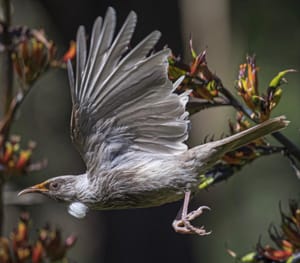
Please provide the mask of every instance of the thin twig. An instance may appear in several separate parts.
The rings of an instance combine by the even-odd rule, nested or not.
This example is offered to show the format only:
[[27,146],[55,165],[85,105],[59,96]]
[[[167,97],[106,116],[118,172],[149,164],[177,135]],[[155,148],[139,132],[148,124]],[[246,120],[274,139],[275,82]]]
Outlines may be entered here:
[[204,99],[192,97],[190,97],[188,102],[187,107],[187,108],[191,115],[192,114],[199,112],[199,111],[213,107],[222,106],[230,106],[230,102],[222,98],[216,98],[211,101]]
[[10,129],[12,121],[14,120],[14,117],[18,109],[24,100],[26,96],[31,89],[32,88],[29,88],[25,90],[24,89],[20,89],[16,96],[12,99],[10,105],[6,114],[3,119],[0,123],[0,134],[9,134]]

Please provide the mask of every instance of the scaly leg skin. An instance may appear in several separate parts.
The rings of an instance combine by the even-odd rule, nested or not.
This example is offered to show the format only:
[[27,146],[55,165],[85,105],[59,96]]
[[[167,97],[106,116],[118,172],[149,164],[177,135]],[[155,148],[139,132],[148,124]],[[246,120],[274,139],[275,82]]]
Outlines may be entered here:
[[198,217],[202,214],[204,210],[210,210],[210,208],[206,206],[202,206],[195,210],[187,214],[188,210],[188,206],[190,198],[191,192],[189,191],[184,193],[185,194],[183,206],[181,210],[181,215],[180,219],[176,219],[174,220],[172,225],[174,229],[177,233],[186,234],[196,234],[201,236],[205,235],[209,235],[212,231],[208,232],[204,229],[204,226],[199,227],[201,228],[196,227],[191,224],[191,221]]

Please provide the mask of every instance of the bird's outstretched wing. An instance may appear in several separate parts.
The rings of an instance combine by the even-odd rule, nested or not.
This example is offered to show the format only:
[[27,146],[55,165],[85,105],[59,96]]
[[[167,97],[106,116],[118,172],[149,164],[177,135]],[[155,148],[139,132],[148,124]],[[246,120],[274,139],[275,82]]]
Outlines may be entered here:
[[89,170],[104,163],[111,163],[119,157],[131,151],[164,154],[177,154],[185,151],[187,147],[183,142],[187,139],[188,114],[185,110],[185,105],[188,99],[187,93],[180,96],[172,93],[179,81],[173,85],[168,79],[167,75],[169,50],[165,49],[153,54],[148,55],[160,37],[160,32],[155,31],[150,34],[129,52],[125,54],[135,28],[137,18],[134,12],[130,13],[116,37],[113,39],[116,21],[116,16],[113,8],[109,8],[103,21],[100,17],[95,21],[91,36],[89,52],[87,52],[85,31],[82,25],[78,30],[77,39],[76,79],[74,75],[72,67],[68,62],[68,69],[73,107],[71,122],[71,135]]

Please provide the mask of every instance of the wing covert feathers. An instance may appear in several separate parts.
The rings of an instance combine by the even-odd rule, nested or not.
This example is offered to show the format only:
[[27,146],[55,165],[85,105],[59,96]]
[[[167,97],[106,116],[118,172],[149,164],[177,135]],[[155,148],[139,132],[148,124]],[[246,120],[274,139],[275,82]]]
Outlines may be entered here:
[[136,26],[137,16],[132,10],[115,38],[116,14],[113,8],[108,8],[104,20],[100,17],[95,20],[90,39],[89,51],[87,51],[86,37],[84,27],[79,27],[77,35],[77,57],[75,82],[72,66],[68,61],[68,71],[73,107],[71,125],[72,138],[88,167],[94,166],[96,162],[107,162],[119,157],[128,152],[141,152],[153,154],[180,154],[188,148],[184,143],[188,135],[188,114],[185,109],[188,98],[188,92],[181,95],[173,94],[173,90],[183,79],[178,80],[174,85],[168,80],[168,58],[170,51],[166,49],[150,54],[161,35],[159,31],[154,31],[147,36],[137,45],[128,52],[128,47]]

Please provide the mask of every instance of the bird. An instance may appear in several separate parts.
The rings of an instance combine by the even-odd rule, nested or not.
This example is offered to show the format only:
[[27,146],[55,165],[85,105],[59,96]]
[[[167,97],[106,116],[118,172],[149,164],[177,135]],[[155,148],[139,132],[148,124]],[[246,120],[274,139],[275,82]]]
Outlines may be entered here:
[[210,208],[201,205],[196,211],[188,212],[188,205],[191,197],[197,191],[201,176],[208,171],[226,153],[287,126],[288,122],[284,116],[273,118],[239,133],[188,149],[186,142],[190,128],[189,114],[186,109],[190,91],[179,94],[173,93],[185,77],[180,78],[173,83],[168,79],[168,59],[171,50],[166,47],[154,53],[154,47],[162,34],[158,31],[153,31],[134,47],[129,49],[130,43],[137,21],[137,16],[134,10],[130,12],[118,33],[114,38],[116,23],[116,11],[109,6],[104,18],[98,16],[93,26],[88,50],[85,30],[83,26],[78,27],[76,41],[76,57],[75,74],[70,60],[67,65],[72,104],[72,109],[70,126],[72,141],[79,152],[86,166],[86,172],[76,175],[61,175],[22,190],[19,195],[30,193],[40,193],[55,200],[68,203],[68,213],[78,218],[84,218],[89,210],[106,210],[154,207],[184,199],[183,204],[172,225],[177,233],[205,235],[211,233],[203,226],[197,227],[190,222]]

